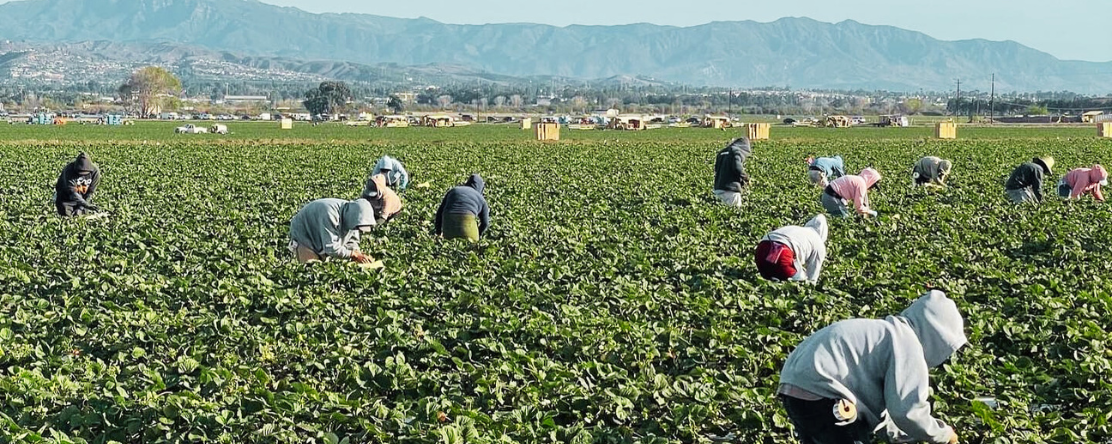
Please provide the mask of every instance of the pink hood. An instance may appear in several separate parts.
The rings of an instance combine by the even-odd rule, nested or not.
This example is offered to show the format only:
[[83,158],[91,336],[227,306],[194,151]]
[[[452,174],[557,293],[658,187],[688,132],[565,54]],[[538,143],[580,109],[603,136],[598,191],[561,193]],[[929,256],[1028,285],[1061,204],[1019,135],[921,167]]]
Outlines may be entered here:
[[859,175],[865,180],[866,184],[866,188],[870,188],[882,179],[881,174],[876,170],[872,168],[864,168]]

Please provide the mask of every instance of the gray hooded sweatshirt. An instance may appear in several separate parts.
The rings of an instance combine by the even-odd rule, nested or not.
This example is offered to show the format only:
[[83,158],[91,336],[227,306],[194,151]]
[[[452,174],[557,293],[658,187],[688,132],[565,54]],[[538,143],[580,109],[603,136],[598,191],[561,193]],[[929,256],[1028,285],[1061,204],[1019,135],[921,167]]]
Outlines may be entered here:
[[794,264],[797,274],[790,279],[794,281],[806,281],[812,283],[817,283],[826,255],[825,243],[828,233],[828,224],[825,215],[817,215],[803,226],[785,226],[774,231],[765,236],[762,241],[766,240],[780,243],[788,247],[794,253]]
[[962,318],[955,303],[940,291],[934,290],[921,297],[899,316],[889,316],[884,319],[853,319],[835,323],[815,333],[802,342],[789,356],[781,373],[780,383],[796,387],[823,398],[852,400],[856,405],[859,415],[858,421],[863,421],[873,430],[883,427],[891,442],[916,442],[947,443],[954,430],[931,415],[929,369],[939,366],[967,342]]
[[332,198],[323,198],[306,204],[293,218],[290,225],[290,238],[300,246],[312,249],[317,254],[326,257],[350,258],[354,252],[359,250],[360,226],[374,226],[376,223],[372,206],[366,199],[350,201]]

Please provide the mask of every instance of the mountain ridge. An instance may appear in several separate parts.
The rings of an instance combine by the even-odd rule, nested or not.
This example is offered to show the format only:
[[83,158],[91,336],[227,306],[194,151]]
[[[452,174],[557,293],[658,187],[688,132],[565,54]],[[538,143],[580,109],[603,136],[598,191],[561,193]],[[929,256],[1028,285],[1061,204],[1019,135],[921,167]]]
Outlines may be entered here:
[[946,90],[956,78],[967,79],[972,88],[987,88],[989,75],[996,72],[999,91],[1065,90],[1102,94],[1111,92],[1112,62],[1100,63],[1062,60],[1012,41],[969,40],[941,41],[922,33],[884,25],[867,25],[850,19],[831,24],[807,18],[785,17],[772,22],[722,21],[687,27],[665,26],[644,23],[612,26],[586,25],[553,26],[524,23],[473,25],[448,24],[427,18],[408,19],[351,13],[314,14],[296,8],[271,5],[254,0],[27,0],[0,4],[0,39],[55,43],[100,40],[120,42],[161,41],[247,55],[307,60],[332,60],[371,65],[390,63],[411,66],[431,64],[460,65],[499,75],[519,77],[547,75],[594,80],[619,75],[640,75],[687,84],[750,87],[774,85],[833,89]]

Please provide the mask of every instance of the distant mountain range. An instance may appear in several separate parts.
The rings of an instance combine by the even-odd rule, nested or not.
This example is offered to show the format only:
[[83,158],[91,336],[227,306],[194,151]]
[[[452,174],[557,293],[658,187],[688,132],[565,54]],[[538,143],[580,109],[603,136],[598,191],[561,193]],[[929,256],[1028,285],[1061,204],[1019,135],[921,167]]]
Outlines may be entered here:
[[629,75],[690,84],[746,87],[775,86],[843,89],[948,90],[959,77],[969,89],[987,89],[989,75],[996,73],[998,91],[1066,90],[1094,94],[1112,94],[1112,63],[1065,61],[1016,43],[981,40],[941,41],[920,33],[887,26],[872,26],[849,21],[831,24],[804,18],[785,18],[771,23],[719,22],[686,28],[646,24],[560,27],[531,24],[453,25],[426,19],[402,19],[360,14],[313,14],[293,8],[272,6],[253,0],[20,0],[0,5],[0,40],[53,43],[86,42],[143,43],[157,51],[161,42],[176,48],[198,47],[220,52],[249,65],[318,66],[307,70],[322,75],[359,77],[358,70],[382,70],[383,64],[451,66],[468,73],[508,76],[559,76],[584,80]]

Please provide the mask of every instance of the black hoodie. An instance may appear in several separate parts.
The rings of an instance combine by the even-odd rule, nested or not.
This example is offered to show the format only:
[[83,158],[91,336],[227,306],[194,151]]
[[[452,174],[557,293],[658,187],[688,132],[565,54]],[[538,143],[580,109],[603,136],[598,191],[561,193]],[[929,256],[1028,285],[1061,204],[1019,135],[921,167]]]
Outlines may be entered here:
[[472,174],[464,184],[453,188],[445,195],[437,211],[435,219],[435,234],[441,234],[443,226],[443,215],[448,214],[468,214],[477,216],[479,220],[479,234],[482,235],[489,226],[489,216],[490,208],[482,194],[485,187],[485,181],[477,174]]
[[737,138],[717,154],[715,162],[715,171],[714,190],[721,190],[735,192],[739,192],[749,183],[749,178],[744,169],[745,160],[751,153],[750,141],[746,138]]
[[99,168],[93,163],[86,153],[81,152],[75,160],[66,165],[55,184],[56,202],[60,204],[66,204],[86,207],[92,205],[91,201],[100,178]]
[[1037,201],[1042,202],[1043,198],[1042,192],[1043,180],[1045,175],[1051,174],[1050,168],[1040,159],[1036,158],[1029,162],[1022,164],[1014,170],[1005,185],[1005,190],[1016,190],[1028,187],[1031,187]]

